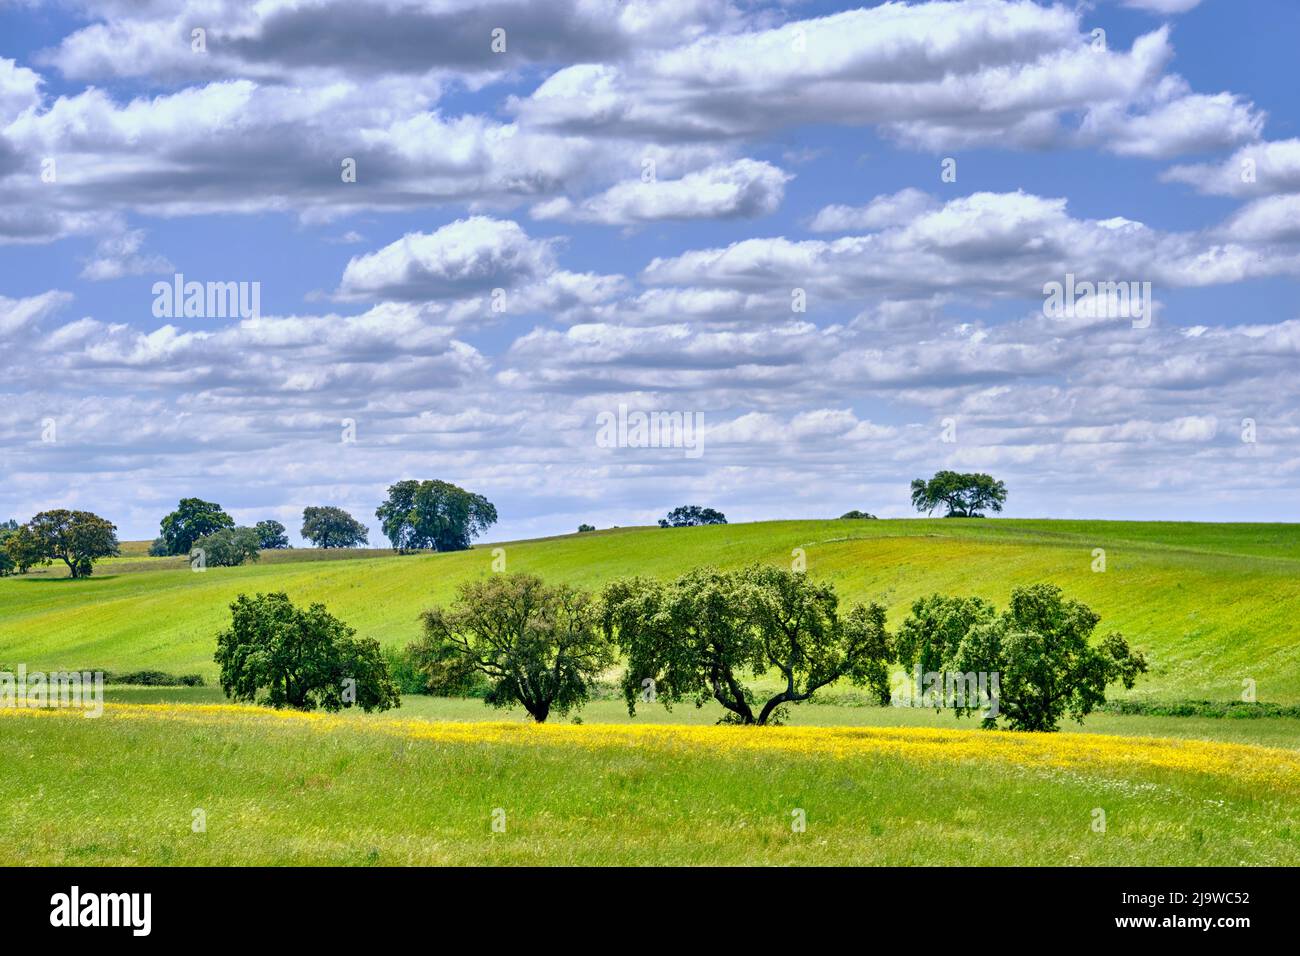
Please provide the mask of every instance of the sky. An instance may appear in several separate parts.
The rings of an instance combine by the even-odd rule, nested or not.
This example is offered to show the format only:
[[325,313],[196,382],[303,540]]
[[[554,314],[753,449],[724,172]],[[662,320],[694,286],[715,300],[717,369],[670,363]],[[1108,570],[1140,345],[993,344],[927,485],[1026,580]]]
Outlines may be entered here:
[[[217,501],[242,524],[279,519],[297,541],[304,506],[340,505],[371,527],[371,545],[384,545],[373,511],[396,480],[441,478],[487,496],[501,516],[485,541],[651,523],[682,503],[717,508],[732,521],[911,514],[909,482],[942,469],[990,473],[1007,484],[1006,516],[1225,521],[1300,521],[1300,90],[1294,67],[1300,8],[1293,0],[1112,0],[1084,3],[978,0],[864,5],[638,0],[43,2],[0,0],[0,520],[58,507],[90,510],[116,523],[121,539],[150,539],[181,496]],[[650,448],[600,429],[618,411],[677,414],[700,429]],[[1050,308],[1050,289],[1123,282],[1143,314],[1111,292],[1067,311]],[[191,310],[162,293],[180,281],[200,284]],[[209,290],[243,289],[245,309],[219,309]]]

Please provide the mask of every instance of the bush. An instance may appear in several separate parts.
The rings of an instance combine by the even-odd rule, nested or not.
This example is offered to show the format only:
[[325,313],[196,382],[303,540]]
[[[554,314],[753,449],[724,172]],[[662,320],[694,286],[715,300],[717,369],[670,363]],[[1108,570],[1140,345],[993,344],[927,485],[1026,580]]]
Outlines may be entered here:
[[876,516],[872,514],[855,509],[842,515],[840,520],[851,519],[866,519],[875,520]]
[[584,523],[579,525],[578,530],[579,533],[590,532],[597,530],[595,527],[589,524]]
[[194,674],[180,675],[174,675],[159,671],[148,670],[118,674],[106,672],[104,677],[105,683],[110,684],[144,686],[176,686],[203,687],[205,683],[201,675]]
[[154,557],[165,557],[171,554],[166,541],[162,536],[156,538],[152,541],[148,551],[149,556]]

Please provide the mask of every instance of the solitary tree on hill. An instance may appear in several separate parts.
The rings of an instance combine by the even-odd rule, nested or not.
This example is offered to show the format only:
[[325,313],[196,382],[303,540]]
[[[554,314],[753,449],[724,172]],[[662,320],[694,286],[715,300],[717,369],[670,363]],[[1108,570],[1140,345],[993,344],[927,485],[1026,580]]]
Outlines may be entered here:
[[5,545],[10,557],[23,571],[35,564],[47,564],[60,559],[68,566],[71,578],[84,578],[92,575],[94,560],[120,554],[115,525],[100,516],[84,511],[57,509],[39,513],[7,537]]
[[659,527],[682,527],[721,524],[727,524],[725,515],[711,508],[704,508],[700,506],[693,505],[678,507],[669,512],[665,518],[659,520]]
[[410,550],[433,549],[442,552],[468,549],[475,538],[497,521],[497,511],[494,505],[483,496],[442,480],[403,480],[389,487],[387,499],[376,511],[384,534],[400,554]]
[[368,543],[368,529],[344,510],[333,506],[310,506],[304,509],[301,533],[303,538],[320,548],[347,548],[356,547]]
[[1000,512],[1007,496],[1005,484],[984,473],[961,473],[945,470],[937,472],[928,482],[918,478],[911,483],[911,500],[917,510],[930,514],[937,508],[946,508],[945,517],[982,517],[985,510]]

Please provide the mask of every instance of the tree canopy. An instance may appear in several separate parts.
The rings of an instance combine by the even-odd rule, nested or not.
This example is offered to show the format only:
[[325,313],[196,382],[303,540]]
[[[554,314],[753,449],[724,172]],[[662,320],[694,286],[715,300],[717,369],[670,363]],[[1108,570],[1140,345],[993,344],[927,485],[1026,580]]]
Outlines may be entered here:
[[176,510],[163,518],[161,522],[161,536],[170,555],[188,555],[197,539],[222,529],[234,527],[234,519],[224,511],[219,504],[192,497],[180,499]]
[[264,520],[256,523],[254,527],[258,540],[258,547],[263,550],[285,549],[289,547],[289,543],[285,526],[277,520]]
[[304,509],[301,536],[315,546],[321,548],[349,548],[368,544],[368,529],[343,509],[333,506],[309,506]]
[[945,517],[982,517],[985,510],[1001,512],[1008,493],[1004,483],[982,473],[959,473],[945,470],[937,472],[931,480],[915,479],[911,485],[911,501],[918,511],[932,514],[936,508],[947,508]]
[[678,507],[669,512],[665,518],[659,520],[659,527],[681,527],[720,524],[726,524],[727,520],[724,514],[711,508],[706,508],[696,505]]
[[536,722],[544,722],[551,713],[564,714],[586,702],[599,675],[614,664],[613,647],[601,632],[594,596],[564,584],[549,586],[536,576],[522,574],[495,574],[463,584],[450,608],[433,608],[422,615],[424,637],[409,649],[418,666],[432,677],[469,669],[485,676],[491,683],[484,702],[498,708],[520,703]]
[[[933,596],[917,601],[898,632],[899,659],[906,667],[917,661],[923,670],[963,674],[998,674],[997,714],[984,718],[984,726],[993,727],[1002,718],[1012,730],[1055,731],[1064,715],[1080,721],[1105,699],[1106,686],[1118,681],[1128,688],[1149,668],[1142,653],[1132,650],[1121,634],[1111,632],[1094,645],[1090,639],[1101,617],[1081,602],[1065,599],[1058,587],[1047,583],[1014,589],[1009,606],[1000,614],[982,599]],[[957,705],[959,713],[969,715],[975,708],[973,701]]]
[[[781,721],[786,705],[810,700],[819,689],[839,679],[871,688],[881,700],[888,700],[888,664],[894,657],[881,605],[858,605],[842,614],[833,586],[784,569],[757,565],[731,573],[708,567],[695,569],[668,583],[642,578],[625,579],[608,584],[603,595],[603,626],[627,658],[622,692],[633,715],[638,701],[659,700],[666,706],[687,699],[699,706],[711,698],[727,709],[726,722],[761,725]],[[762,702],[746,681],[774,671],[781,677],[783,688]]]
[[258,533],[251,527],[235,527],[222,529],[200,538],[194,543],[192,554],[201,553],[204,566],[231,567],[240,565],[247,561],[257,562],[259,555],[259,542]]
[[328,613],[319,602],[303,609],[294,606],[283,591],[251,597],[241,593],[231,605],[231,625],[218,635],[215,659],[220,667],[220,681],[226,696],[239,701],[256,701],[273,706],[310,710],[320,707],[332,712],[355,704],[367,712],[400,706],[400,695],[389,674],[387,662],[376,640],[355,638],[355,631]]
[[485,497],[442,480],[403,480],[389,487],[386,500],[376,511],[384,534],[399,552],[424,549],[451,551],[468,549],[474,539],[497,521],[497,509]]
[[103,518],[88,511],[57,509],[38,513],[29,521],[15,530],[8,530],[3,543],[7,565],[23,574],[32,566],[49,564],[56,559],[67,564],[71,578],[84,578],[92,575],[94,562],[100,558],[119,555],[120,551],[115,525]]

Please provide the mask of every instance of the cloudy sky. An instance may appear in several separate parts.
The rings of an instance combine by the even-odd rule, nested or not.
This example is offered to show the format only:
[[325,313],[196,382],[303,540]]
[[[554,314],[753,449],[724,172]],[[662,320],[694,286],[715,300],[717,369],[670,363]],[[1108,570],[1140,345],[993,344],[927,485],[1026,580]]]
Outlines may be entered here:
[[[716,507],[733,520],[835,516],[850,508],[903,517],[911,479],[945,468],[987,471],[1007,482],[1009,516],[1300,521],[1300,91],[1294,70],[1300,8],[1293,0],[1117,0],[1053,4],[1014,0],[843,5],[712,0],[178,0],[0,1],[0,520],[54,507],[88,508],[115,521],[123,538],[150,538],[180,496],[216,499],[242,523],[276,517],[296,536],[304,505],[340,504],[369,524],[388,484],[403,478],[445,478],[488,496],[502,514],[491,540],[652,521],[679,503]],[[619,408],[703,415],[703,450],[601,446],[597,419]],[[1044,285],[1083,280],[1148,283],[1155,306],[1142,321],[1115,312],[1045,315]],[[257,283],[261,311],[250,318],[169,311],[153,289],[177,275],[199,283]]]

